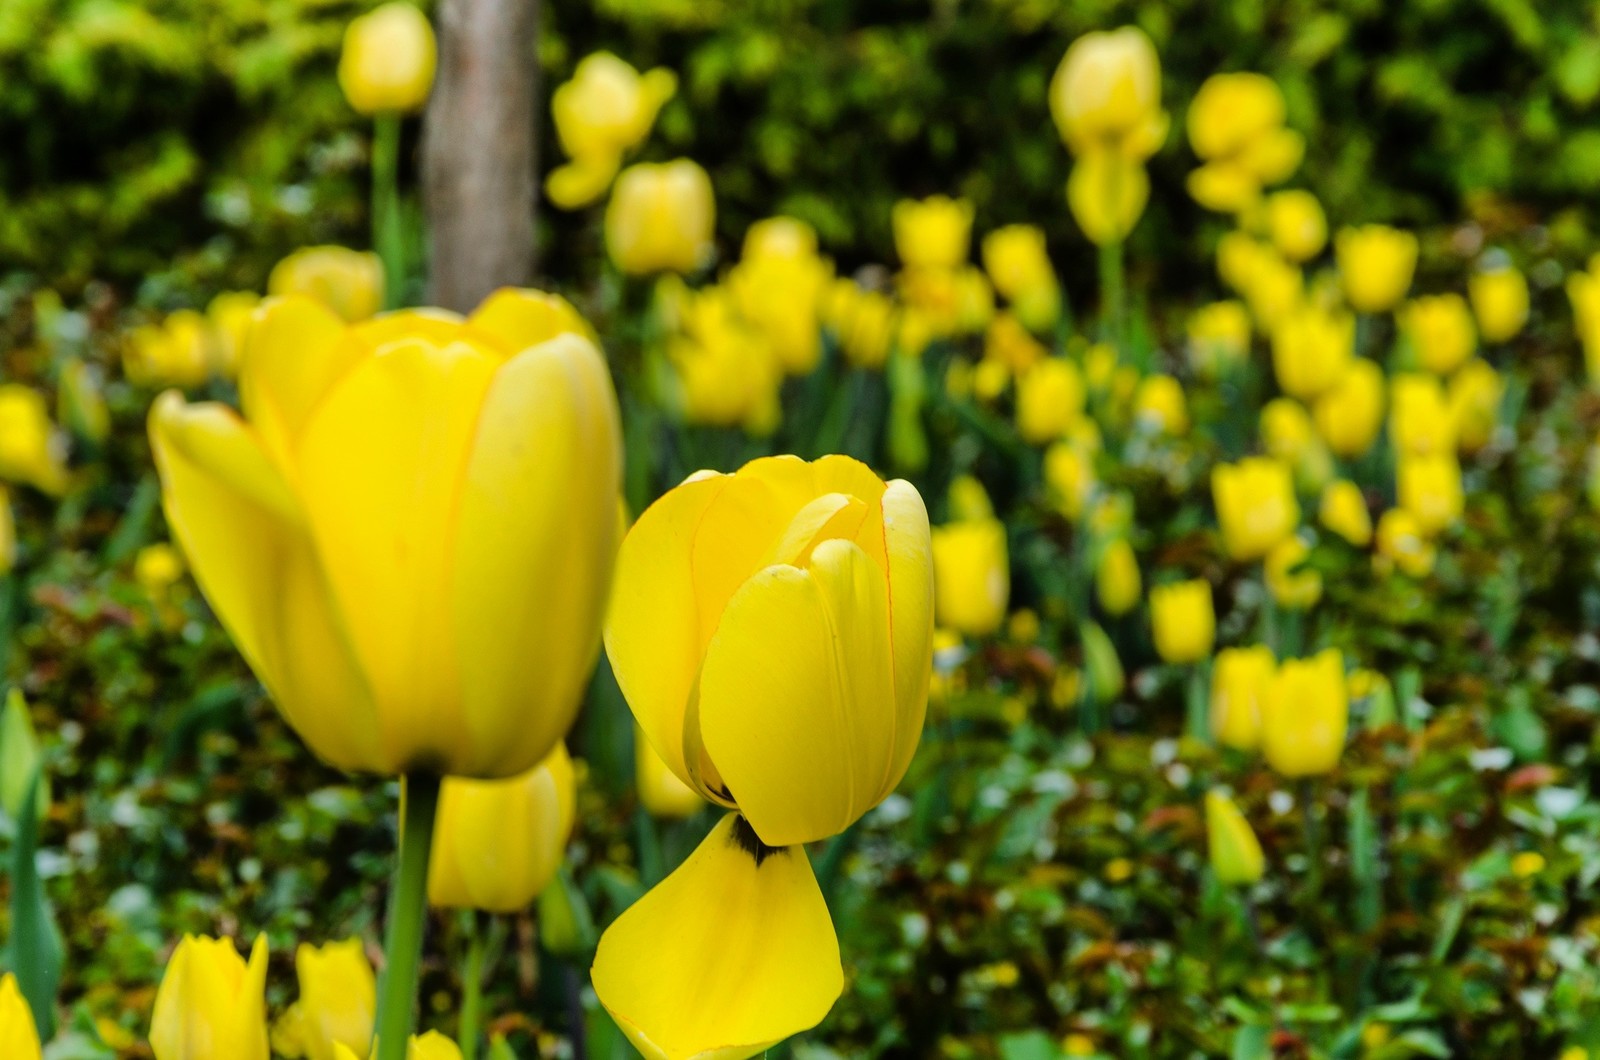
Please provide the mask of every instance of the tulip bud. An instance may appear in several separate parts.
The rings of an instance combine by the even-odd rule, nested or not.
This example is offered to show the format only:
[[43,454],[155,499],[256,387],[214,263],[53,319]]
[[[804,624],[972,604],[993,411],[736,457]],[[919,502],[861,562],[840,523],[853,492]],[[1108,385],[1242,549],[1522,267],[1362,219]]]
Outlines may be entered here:
[[1202,578],[1178,583],[1156,586],[1150,591],[1150,605],[1154,640],[1158,653],[1164,661],[1174,664],[1186,664],[1198,662],[1210,655],[1215,641],[1215,617],[1210,584]]
[[1195,372],[1203,378],[1214,379],[1243,362],[1249,354],[1251,330],[1248,312],[1241,302],[1230,300],[1212,303],[1201,307],[1190,316],[1187,328],[1189,361]]
[[1064,358],[1048,357],[1033,365],[1020,377],[1017,388],[1016,413],[1018,431],[1029,444],[1042,445],[1062,437],[1082,414],[1085,398],[1082,378],[1076,367]]
[[563,746],[558,744],[544,760],[526,773],[506,780],[486,781],[447,778],[442,789],[429,867],[428,900],[434,907],[476,909],[497,913],[514,913],[527,908],[550,881],[560,866],[573,827],[575,786],[572,764]]
[[1463,506],[1463,493],[1460,468],[1453,454],[1429,456],[1403,456],[1399,461],[1397,472],[1397,492],[1399,505],[1413,516],[1421,533],[1432,537],[1447,528],[1461,517]]
[[277,263],[268,276],[268,293],[280,297],[298,294],[310,297],[325,305],[346,322],[357,323],[372,318],[383,305],[385,281],[382,262],[376,254],[335,246],[316,246],[299,249]]
[[1287,610],[1296,611],[1310,609],[1320,598],[1323,586],[1321,574],[1314,570],[1296,570],[1309,554],[1309,547],[1297,536],[1290,536],[1275,546],[1268,554],[1264,562],[1265,581],[1276,603]]
[[1160,109],[1160,63],[1153,44],[1141,30],[1130,26],[1107,32],[1090,32],[1078,38],[1068,49],[1054,75],[1049,90],[1050,111],[1063,140],[1074,153],[1113,152],[1138,162],[1156,151],[1167,136],[1167,117]]
[[1125,538],[1117,537],[1107,543],[1101,552],[1095,572],[1096,593],[1101,607],[1109,616],[1118,617],[1127,613],[1138,603],[1141,593],[1141,575],[1133,549]]
[[1321,206],[1312,193],[1302,190],[1289,190],[1274,193],[1266,201],[1267,229],[1277,250],[1290,262],[1301,263],[1317,256],[1327,244],[1327,222]]
[[267,942],[263,934],[253,944],[248,965],[239,955],[232,939],[186,936],[171,956],[155,999],[149,1042],[157,1060],[269,1060],[264,990],[267,967]]
[[1261,558],[1292,532],[1299,521],[1300,512],[1289,467],[1276,459],[1251,457],[1234,464],[1219,464],[1212,473],[1212,490],[1224,542],[1234,560],[1247,561]]
[[1098,703],[1107,704],[1118,698],[1123,691],[1125,680],[1122,664],[1110,639],[1100,626],[1091,621],[1080,624],[1079,631],[1091,692]]
[[1349,314],[1330,312],[1307,305],[1285,316],[1274,331],[1272,338],[1273,365],[1278,383],[1286,394],[1308,401],[1332,387],[1347,373],[1354,354],[1354,320]]
[[0,384],[0,478],[32,486],[47,494],[60,495],[66,488],[66,469],[57,447],[45,400],[41,394],[21,384]]
[[1417,298],[1401,310],[1401,323],[1423,367],[1438,376],[1448,375],[1467,360],[1476,349],[1476,337],[1472,316],[1465,301],[1459,295],[1451,293]]
[[[187,404],[173,392],[152,407],[150,432],[169,524],[208,600],[288,720],[320,757],[341,768],[388,774],[420,770],[480,779],[512,777],[537,765],[571,724],[596,656],[605,591],[615,554],[621,451],[616,405],[605,363],[575,312],[561,298],[503,289],[466,320],[432,310],[400,312],[352,327],[309,298],[282,298],[261,308],[240,368],[244,419],[218,403]],[[551,460],[551,452],[582,452],[583,461]]]
[[1397,568],[1410,577],[1422,578],[1432,571],[1436,558],[1436,549],[1412,512],[1403,508],[1395,508],[1384,512],[1379,519],[1376,531],[1376,552],[1373,565],[1382,573]]
[[1524,326],[1529,316],[1529,293],[1526,277],[1515,268],[1505,267],[1499,269],[1474,273],[1468,283],[1470,301],[1483,339],[1488,342],[1504,342],[1516,336]]
[[336,1060],[338,1046],[365,1051],[372,1037],[376,1008],[376,983],[374,973],[358,937],[318,947],[302,943],[296,951],[296,966],[300,995],[273,1033],[275,1045],[281,1033],[307,1060]]
[[1270,649],[1261,645],[1242,648],[1226,648],[1217,653],[1212,672],[1210,718],[1213,735],[1220,744],[1242,751],[1255,750],[1260,741],[1262,703],[1277,664]]
[[903,264],[912,269],[951,270],[967,262],[974,208],[969,200],[936,195],[923,200],[901,200],[893,207],[892,220],[896,250]]
[[1418,242],[1414,234],[1380,225],[1367,225],[1362,227],[1341,229],[1335,240],[1336,257],[1340,276],[1349,304],[1359,313],[1378,313],[1393,308],[1407,293],[1411,285],[1418,254]]
[[338,79],[349,105],[360,114],[407,113],[421,109],[431,91],[437,60],[435,35],[425,15],[409,3],[394,0],[352,20],[346,29],[338,70]]
[[1149,180],[1141,162],[1108,151],[1098,150],[1080,156],[1071,172],[1067,188],[1067,201],[1074,219],[1087,238],[1098,246],[1117,244],[1125,240],[1142,214],[1149,197]]
[[936,612],[938,625],[975,637],[987,636],[997,630],[1004,618],[1009,597],[1010,578],[1005,526],[996,518],[957,521],[934,529],[931,538],[934,571]]
[[1212,789],[1206,793],[1205,806],[1210,866],[1219,882],[1225,885],[1250,885],[1260,880],[1264,871],[1264,855],[1258,839],[1245,818],[1233,801],[1222,790]]
[[1268,685],[1262,713],[1262,751],[1268,765],[1287,778],[1315,775],[1333,771],[1342,755],[1348,721],[1348,700],[1342,656],[1337,649],[1328,649],[1309,659],[1284,660]]
[[715,216],[714,196],[709,176],[698,164],[685,158],[662,164],[637,164],[626,169],[618,179],[605,215],[605,234],[608,251],[617,268],[632,275],[665,271],[691,273],[707,262],[712,254]]
[[41,1060],[42,1048],[32,1011],[22,995],[14,974],[8,973],[0,977],[0,1055],[9,1060]]
[[1319,509],[1319,520],[1323,526],[1332,531],[1357,548],[1365,547],[1372,539],[1372,520],[1364,495],[1354,482],[1340,479],[1329,483],[1322,493]]
[[1319,433],[1333,452],[1348,459],[1358,458],[1370,450],[1382,425],[1384,409],[1384,374],[1375,362],[1359,357],[1354,359],[1331,387],[1317,398],[1313,406],[1313,416]]

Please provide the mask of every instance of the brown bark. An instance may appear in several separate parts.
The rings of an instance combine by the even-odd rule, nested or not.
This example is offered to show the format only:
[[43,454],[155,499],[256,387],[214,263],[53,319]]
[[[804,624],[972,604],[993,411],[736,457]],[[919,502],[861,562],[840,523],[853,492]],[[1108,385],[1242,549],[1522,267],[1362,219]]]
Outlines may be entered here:
[[425,205],[431,242],[430,299],[434,305],[466,312],[497,286],[528,284],[534,269],[537,189],[535,132],[539,74],[536,53],[538,0],[440,0],[437,11],[439,70],[426,113],[422,163]]

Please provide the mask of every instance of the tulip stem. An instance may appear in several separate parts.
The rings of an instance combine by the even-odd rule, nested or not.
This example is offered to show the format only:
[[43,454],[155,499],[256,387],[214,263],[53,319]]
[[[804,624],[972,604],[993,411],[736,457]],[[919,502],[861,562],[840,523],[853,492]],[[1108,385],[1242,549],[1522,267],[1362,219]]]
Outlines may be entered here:
[[378,1010],[378,1060],[405,1060],[411,1034],[426,913],[427,875],[442,778],[429,773],[412,773],[403,778],[398,863],[391,887],[385,953],[386,962]]
[[1211,736],[1209,720],[1209,686],[1206,663],[1202,662],[1191,665],[1186,684],[1187,730],[1189,737],[1202,743],[1209,743]]
[[1099,249],[1099,271],[1102,300],[1103,328],[1106,340],[1115,346],[1120,357],[1123,353],[1124,277],[1123,248],[1121,240],[1101,245]]
[[389,309],[397,308],[402,302],[401,294],[405,279],[403,237],[399,205],[398,173],[400,146],[400,115],[393,113],[381,113],[375,117],[371,159],[372,183],[371,217],[373,245],[383,265],[384,308]]
[[463,990],[458,1030],[458,1042],[463,1060],[475,1060],[479,1038],[482,1013],[482,986],[485,951],[485,934],[480,923],[479,914],[474,910],[468,915],[468,944],[463,971]]

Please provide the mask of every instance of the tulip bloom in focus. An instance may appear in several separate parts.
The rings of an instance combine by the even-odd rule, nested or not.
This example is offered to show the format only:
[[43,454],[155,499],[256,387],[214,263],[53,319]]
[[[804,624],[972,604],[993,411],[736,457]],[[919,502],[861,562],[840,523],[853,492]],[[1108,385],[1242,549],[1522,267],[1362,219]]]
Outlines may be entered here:
[[931,671],[933,571],[929,525],[920,495],[903,480],[886,484],[854,459],[830,456],[809,464],[791,456],[755,460],[734,474],[697,473],[649,507],[623,541],[606,632],[607,649],[617,680],[649,742],[675,775],[707,799],[732,810],[680,868],[615,920],[600,942],[591,978],[599,998],[634,1045],[650,1058],[747,1057],[823,1019],[844,987],[837,940],[802,844],[838,834],[890,793],[906,770],[921,734]]
[[1222,791],[1214,789],[1206,793],[1205,802],[1209,863],[1219,882],[1225,885],[1248,885],[1259,881],[1264,871],[1264,855],[1258,839],[1245,818],[1233,801]]
[[41,1044],[33,1014],[21,993],[15,976],[7,972],[0,980],[0,1055],[9,1060],[41,1060],[42,1054]]
[[376,1008],[376,979],[358,937],[318,947],[302,943],[297,949],[295,962],[300,995],[273,1032],[273,1046],[282,1052],[315,1060],[336,1060],[339,1045],[364,1052],[372,1038]]
[[428,899],[434,907],[475,909],[496,913],[516,913],[529,906],[555,875],[563,859],[574,821],[575,785],[572,763],[564,747],[558,744],[542,762],[524,774],[504,780],[484,781],[447,778],[442,789],[429,867]]
[[50,495],[60,495],[66,488],[66,468],[56,444],[55,433],[44,398],[40,393],[20,384],[0,384],[0,479],[28,485]]
[[1215,637],[1215,617],[1210,584],[1202,578],[1179,583],[1157,586],[1150,591],[1150,605],[1154,639],[1158,654],[1168,663],[1185,664],[1201,661],[1211,653]]
[[561,146],[571,160],[548,175],[545,188],[555,204],[564,209],[576,209],[598,200],[617,173],[624,154],[646,139],[660,109],[676,91],[677,78],[669,69],[657,68],[642,74],[627,62],[604,50],[585,57],[576,66],[572,78],[559,86],[551,96],[551,112]]
[[1284,463],[1270,458],[1248,457],[1235,464],[1219,464],[1212,473],[1212,490],[1225,545],[1234,560],[1246,561],[1262,558],[1278,543],[1292,533],[1299,521],[1300,512],[1290,470]]
[[1411,233],[1380,225],[1366,225],[1362,227],[1341,229],[1334,240],[1339,274],[1348,300],[1352,308],[1361,313],[1378,313],[1393,308],[1407,293],[1411,285],[1418,254],[1418,239]]
[[619,269],[632,275],[665,271],[684,273],[694,272],[710,258],[715,217],[714,196],[710,179],[703,168],[689,159],[680,159],[662,164],[641,163],[628,168],[619,176],[605,215],[605,235],[608,252]]
[[256,937],[247,965],[231,939],[185,936],[171,956],[154,1001],[149,1044],[157,1060],[268,1060],[269,1054],[264,991],[268,956],[265,935]]
[[1253,751],[1260,743],[1261,712],[1265,694],[1276,668],[1276,661],[1270,648],[1262,644],[1248,647],[1224,649],[1217,653],[1212,672],[1210,719],[1213,737],[1221,744],[1242,751]]
[[316,246],[295,251],[277,263],[269,275],[268,292],[272,296],[305,295],[319,301],[350,324],[369,319],[382,308],[385,284],[383,265],[376,254],[335,246]]
[[321,758],[341,768],[386,774],[420,771],[489,779],[524,773],[547,754],[571,723],[597,652],[601,616],[615,548],[621,459],[617,407],[605,364],[581,318],[559,297],[507,289],[494,294],[467,320],[438,310],[400,312],[352,327],[309,298],[277,299],[261,309],[241,366],[242,417],[220,403],[189,404],[171,391],[151,408],[150,431],[169,523],[211,605],[287,719]]
[[1268,765],[1285,777],[1300,777],[1327,773],[1337,767],[1345,742],[1348,721],[1348,697],[1341,652],[1330,648],[1309,659],[1284,660],[1267,686],[1262,718],[1262,751]]
[[1522,330],[1528,319],[1530,297],[1526,278],[1519,270],[1508,267],[1474,273],[1468,280],[1469,296],[1474,315],[1483,338],[1487,342],[1504,342],[1514,337]]
[[431,90],[438,58],[434,32],[425,15],[414,5],[397,0],[384,4],[351,21],[346,30],[338,70],[338,80],[350,106],[360,114],[408,113],[421,109]]

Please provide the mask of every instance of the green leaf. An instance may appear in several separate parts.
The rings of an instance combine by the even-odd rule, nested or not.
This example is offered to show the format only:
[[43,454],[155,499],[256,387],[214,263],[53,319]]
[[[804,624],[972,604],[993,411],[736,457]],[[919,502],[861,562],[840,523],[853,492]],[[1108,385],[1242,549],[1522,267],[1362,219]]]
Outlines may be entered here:
[[541,940],[548,951],[559,956],[571,958],[592,952],[598,941],[597,931],[585,897],[572,880],[568,871],[564,867],[538,897],[538,912]]
[[[13,688],[9,693],[0,716],[0,805],[13,820],[18,820],[28,799],[30,785],[38,786],[43,784],[39,741],[20,690]],[[40,791],[38,798],[27,804],[41,817],[48,808],[48,792]]]
[[1230,1060],[1270,1060],[1273,1054],[1270,1044],[1271,1027],[1263,1025],[1247,1025],[1239,1028],[1235,1033],[1230,1054]]
[[36,808],[43,776],[36,772],[29,780],[16,822],[17,830],[13,851],[11,890],[11,935],[7,953],[8,963],[17,978],[18,984],[33,1013],[42,1040],[53,1038],[55,1027],[55,1001],[62,975],[64,960],[63,942],[49,905],[36,864],[39,816]]

